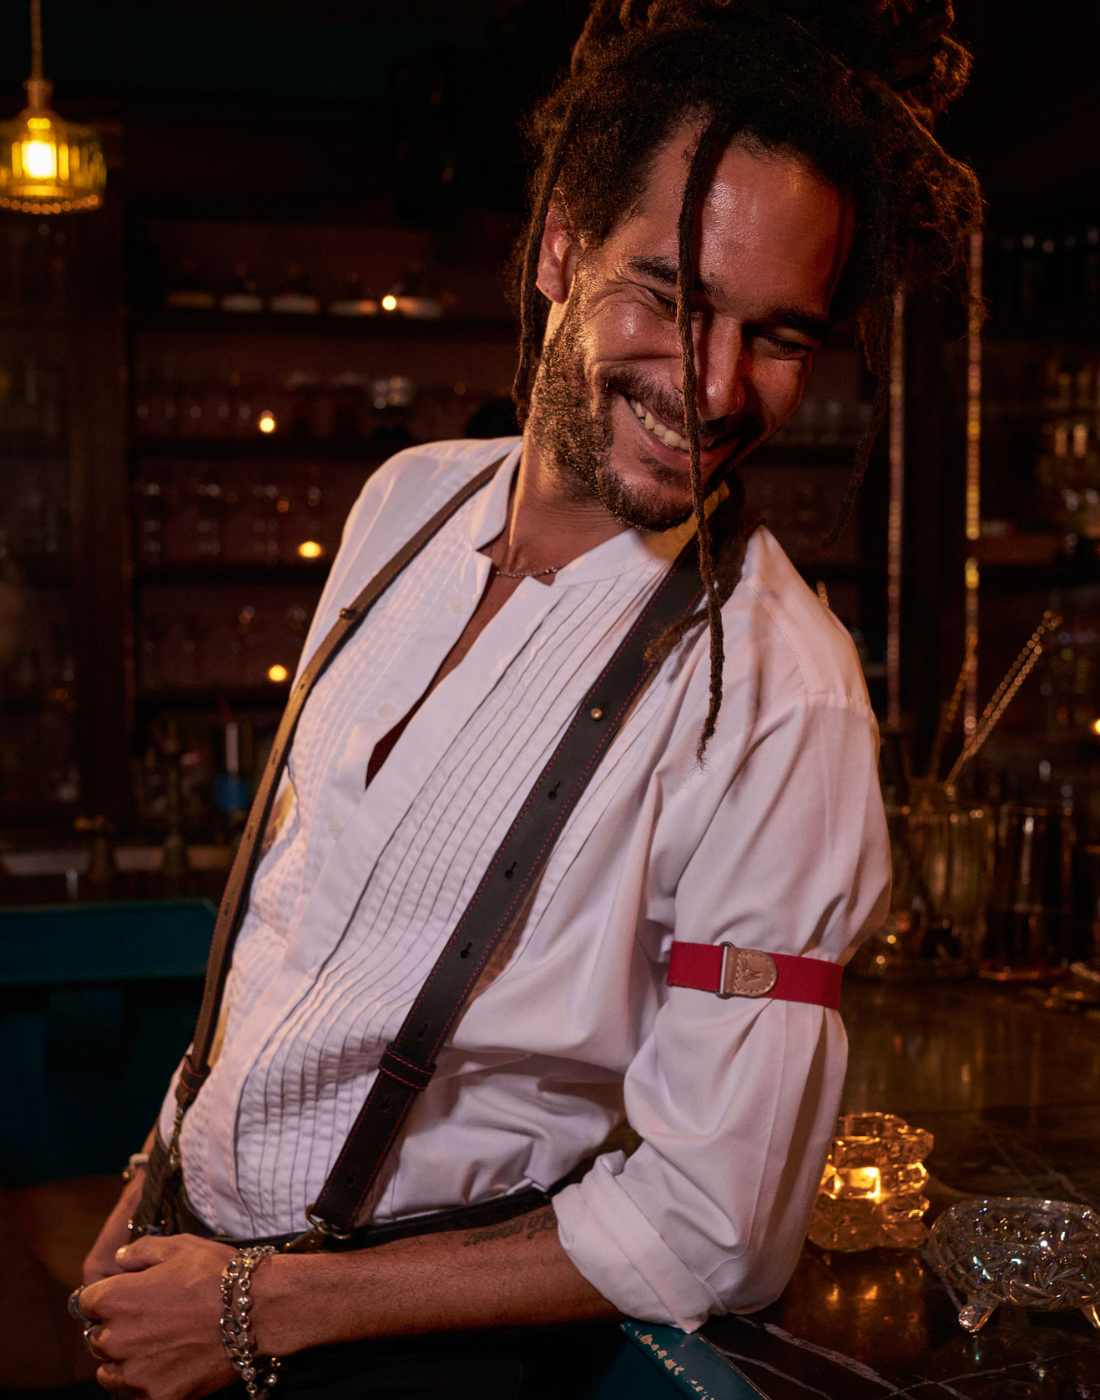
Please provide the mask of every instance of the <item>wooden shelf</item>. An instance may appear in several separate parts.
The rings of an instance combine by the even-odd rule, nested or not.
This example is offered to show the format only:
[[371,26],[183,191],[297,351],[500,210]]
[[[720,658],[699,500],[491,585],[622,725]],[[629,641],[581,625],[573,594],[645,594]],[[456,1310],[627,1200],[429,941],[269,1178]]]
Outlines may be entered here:
[[981,569],[981,586],[1009,590],[1034,590],[1067,588],[1089,586],[1100,586],[1100,560],[1069,560],[1048,565],[1034,564],[982,564]]
[[134,570],[135,583],[142,584],[192,585],[196,584],[225,585],[292,584],[322,587],[331,568],[331,560],[316,563],[264,565],[232,562],[212,563],[170,563],[159,567]]
[[983,328],[983,338],[988,346],[1022,345],[1031,350],[1042,344],[1072,343],[1093,346],[1100,344],[1100,323],[1095,309],[1083,306],[1060,312],[1038,311],[1026,318],[1017,318],[1003,322],[989,320]]
[[30,463],[40,467],[52,463],[59,467],[68,467],[70,459],[67,439],[45,439],[39,436],[34,437],[0,434],[0,452],[7,458],[10,465]]
[[231,687],[207,687],[181,690],[146,692],[137,694],[136,705],[139,710],[216,710],[222,699],[235,710],[276,709],[281,711],[285,707],[291,688],[288,683],[272,683],[264,687],[235,688]]
[[51,707],[46,701],[35,698],[11,698],[7,699],[0,699],[0,714],[7,715],[25,715],[29,716],[41,714]]
[[[380,446],[375,440],[335,441],[283,435],[256,436],[244,438],[160,437],[130,439],[130,451],[133,458],[191,460],[310,461],[359,462],[368,472],[405,447],[418,445],[410,441],[396,441],[388,446]],[[754,451],[745,461],[745,466],[848,468],[852,465],[856,450],[854,445],[794,445],[767,443]]]
[[290,436],[257,437],[247,438],[133,438],[129,444],[132,457],[140,459],[283,461],[322,461],[360,463],[366,473],[374,469],[395,452],[411,444],[403,442],[383,451],[369,441],[328,441]]
[[30,556],[21,558],[15,558],[13,562],[21,584],[27,587],[61,589],[70,587],[72,582],[72,573],[69,559],[65,556]]
[[968,545],[968,550],[982,567],[1009,567],[1052,568],[1058,556],[1059,538],[1052,533],[1027,533],[984,536]]
[[277,315],[269,312],[238,314],[217,311],[187,311],[139,307],[130,312],[130,325],[134,331],[142,333],[304,335],[344,338],[440,341],[486,341],[504,343],[517,341],[518,329],[513,321],[494,318],[461,318],[417,319],[388,314],[364,317],[344,317],[325,315]]
[[1068,558],[1058,552],[1059,537],[1052,533],[1021,534],[987,537],[973,542],[971,549],[981,568],[981,583],[1007,587],[1032,588],[1100,584],[1100,559],[1090,555]]
[[753,451],[744,461],[744,466],[765,465],[772,467],[839,467],[850,468],[854,461],[858,445],[850,443],[818,444],[789,444],[779,441],[771,440]]
[[792,559],[792,562],[806,581],[812,586],[819,580],[825,583],[886,583],[887,573],[885,568],[859,563],[848,564],[822,561],[818,564],[808,564]]

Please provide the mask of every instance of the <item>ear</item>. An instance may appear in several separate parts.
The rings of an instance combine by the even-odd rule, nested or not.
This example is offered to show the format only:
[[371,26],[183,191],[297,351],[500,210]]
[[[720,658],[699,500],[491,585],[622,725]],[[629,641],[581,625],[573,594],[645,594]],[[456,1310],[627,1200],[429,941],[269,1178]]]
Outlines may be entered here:
[[555,194],[551,201],[544,228],[540,247],[537,286],[551,302],[562,304],[567,301],[581,250],[581,246],[573,233],[561,204]]

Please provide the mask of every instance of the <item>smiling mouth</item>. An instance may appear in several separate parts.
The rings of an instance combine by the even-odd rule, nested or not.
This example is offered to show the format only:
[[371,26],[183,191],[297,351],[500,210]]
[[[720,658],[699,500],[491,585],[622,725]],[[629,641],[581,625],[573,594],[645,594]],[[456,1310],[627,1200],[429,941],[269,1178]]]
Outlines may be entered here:
[[686,437],[657,418],[635,398],[627,396],[627,401],[639,421],[666,447],[686,454],[690,448]]

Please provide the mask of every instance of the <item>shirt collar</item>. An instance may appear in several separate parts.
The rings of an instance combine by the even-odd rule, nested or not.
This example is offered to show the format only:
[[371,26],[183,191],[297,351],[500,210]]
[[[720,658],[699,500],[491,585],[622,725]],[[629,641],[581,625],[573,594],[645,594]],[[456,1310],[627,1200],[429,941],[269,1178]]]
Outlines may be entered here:
[[[562,568],[555,577],[555,585],[586,584],[616,577],[641,569],[656,574],[664,571],[695,533],[694,521],[690,519],[682,525],[663,532],[647,532],[626,528]],[[468,519],[468,537],[471,549],[478,552],[505,528],[512,484],[522,456],[522,439],[517,439],[488,488],[476,497]],[[706,500],[707,515],[729,494],[724,483]]]

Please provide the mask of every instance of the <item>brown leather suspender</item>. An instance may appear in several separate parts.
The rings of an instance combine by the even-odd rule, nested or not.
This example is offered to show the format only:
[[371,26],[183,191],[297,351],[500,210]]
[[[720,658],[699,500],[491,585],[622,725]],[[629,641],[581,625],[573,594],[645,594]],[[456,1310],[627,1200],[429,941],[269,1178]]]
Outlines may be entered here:
[[[461,1012],[487,962],[549,856],[557,836],[635,700],[658,665],[646,655],[650,641],[698,604],[702,592],[694,536],[659,584],[583,702],[514,821],[395,1037],[383,1053],[377,1078],[316,1203],[308,1211],[311,1228],[287,1248],[303,1250],[323,1248],[347,1239],[415,1100],[433,1077],[436,1055]],[[165,1199],[178,1181],[180,1125],[210,1071],[209,1058],[233,951],[279,779],[303,706],[312,688],[377,599],[446,521],[494,476],[502,458],[475,476],[403,547],[344,610],[300,676],[279,727],[228,882],[215,929],[205,990],[193,1046],[184,1061],[177,1090],[177,1112],[171,1144],[153,1153],[136,1229],[170,1228]]]

